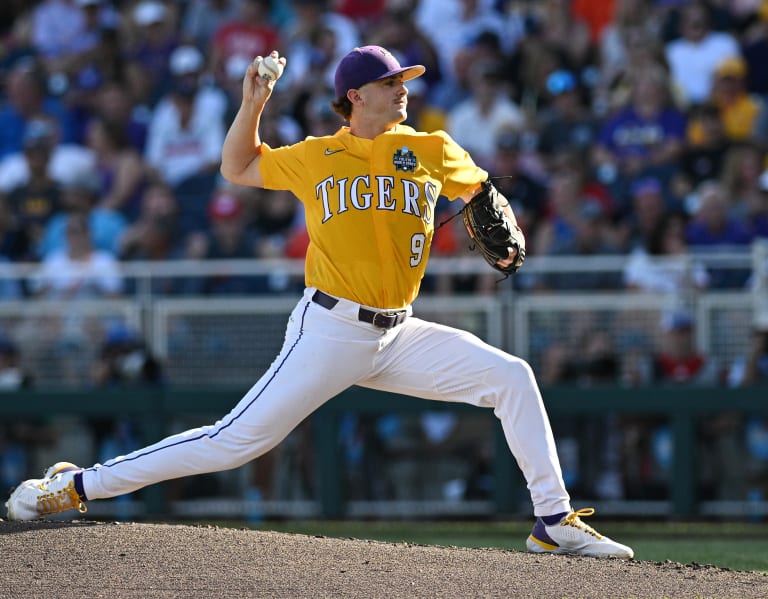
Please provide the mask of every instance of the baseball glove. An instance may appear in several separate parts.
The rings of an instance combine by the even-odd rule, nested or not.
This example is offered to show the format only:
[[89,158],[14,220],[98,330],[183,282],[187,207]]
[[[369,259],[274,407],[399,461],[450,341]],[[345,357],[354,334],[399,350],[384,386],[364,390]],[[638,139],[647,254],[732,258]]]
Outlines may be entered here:
[[[515,273],[523,263],[525,256],[525,239],[521,229],[510,221],[503,209],[509,203],[488,179],[482,185],[482,190],[469,201],[462,210],[463,221],[476,249],[480,252],[485,260],[495,269],[507,275]],[[505,267],[499,266],[498,261],[509,258],[508,247],[516,248],[517,254],[513,263]]]

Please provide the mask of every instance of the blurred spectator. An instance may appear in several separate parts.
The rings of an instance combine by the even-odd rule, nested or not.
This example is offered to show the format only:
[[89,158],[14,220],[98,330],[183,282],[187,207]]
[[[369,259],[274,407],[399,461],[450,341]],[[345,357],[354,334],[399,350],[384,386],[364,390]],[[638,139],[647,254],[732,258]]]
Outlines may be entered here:
[[686,127],[686,117],[672,103],[665,74],[660,68],[651,68],[634,74],[631,101],[627,106],[606,120],[601,129],[595,153],[595,160],[600,180],[609,185],[625,187],[634,179],[643,176],[655,175],[666,182],[675,171],[684,143]]
[[304,86],[307,79],[323,87],[333,88],[333,75],[335,66],[348,49],[363,45],[361,37],[356,25],[351,19],[333,10],[328,0],[293,0],[291,4],[294,11],[293,18],[286,26],[281,37],[285,48],[281,53],[290,58],[291,67],[285,70],[284,76],[291,85]]
[[716,359],[700,350],[696,345],[695,322],[692,316],[684,311],[671,311],[664,314],[661,321],[662,338],[653,360],[653,381],[659,383],[697,385],[716,385],[720,380],[720,367]]
[[[215,192],[209,203],[208,212],[210,226],[209,231],[194,233],[187,239],[187,257],[198,259],[225,259],[254,258],[257,254],[257,241],[254,232],[248,225],[248,215],[243,201],[233,189],[221,188]],[[259,282],[256,277],[244,275],[230,275],[224,268],[221,273],[207,277],[198,284],[193,283],[196,292],[208,295],[244,295],[259,291]]]
[[138,218],[130,223],[124,234],[120,237],[120,258],[124,260],[160,260],[164,257],[173,258],[177,257],[177,249],[175,241],[178,233],[178,215],[179,209],[177,199],[172,190],[161,182],[147,186],[142,195],[141,210]]
[[120,123],[111,122],[97,116],[88,124],[86,144],[93,151],[96,158],[96,171],[99,181],[98,203],[100,207],[120,213],[129,219],[135,218],[139,213],[141,192],[147,181],[147,167],[138,151],[131,146],[124,126]]
[[237,56],[252,60],[257,56],[268,56],[271,51],[282,47],[279,30],[270,21],[270,12],[271,0],[240,0],[238,4],[239,10],[234,17],[224,22],[214,30],[209,46],[210,60],[210,69],[216,81],[221,85],[227,80],[227,61],[231,58]]
[[[584,193],[582,173],[572,167],[565,167],[556,170],[550,181],[548,213],[547,218],[538,229],[530,245],[533,255],[572,255],[612,254],[617,252],[614,232],[605,206],[598,197],[593,197]],[[612,272],[591,272],[561,273],[531,279],[538,281],[536,285],[549,289],[595,289],[617,288],[619,281]]]
[[164,375],[161,363],[152,353],[136,331],[121,323],[113,323],[107,327],[99,352],[91,373],[92,384],[98,387],[122,387],[126,385],[136,386],[155,385],[162,384],[164,380]]
[[120,296],[123,291],[123,280],[117,259],[108,252],[94,249],[87,216],[80,214],[68,216],[66,227],[67,240],[65,249],[52,253],[44,258],[40,268],[32,274],[29,283],[29,288],[32,294],[50,299],[66,299]]
[[692,217],[687,227],[687,240],[691,246],[716,246],[721,245],[744,246],[751,242],[752,237],[743,219],[732,216],[730,200],[721,184],[714,181],[708,181],[701,184],[697,189],[693,204],[690,208],[693,212]]
[[[41,51],[48,72],[63,92],[82,84],[90,78],[98,77],[99,73],[93,67],[99,61],[108,58],[105,54],[99,57],[99,52],[111,46],[103,43],[107,31],[116,33],[119,22],[119,16],[110,3],[103,0],[73,0],[71,6],[78,12],[72,13],[66,11],[61,14],[56,14],[67,2],[51,2],[47,0],[37,8],[36,21],[33,25],[33,36],[39,38],[35,44]],[[51,28],[58,32],[66,31],[71,37],[65,39],[51,34]],[[46,4],[57,6],[57,10],[42,10]],[[68,22],[68,27],[61,27],[62,22]]]
[[[14,239],[9,239],[8,256],[15,260],[33,260],[37,258],[36,249],[42,238],[45,227],[48,221],[60,208],[61,185],[49,176],[49,166],[52,152],[51,141],[42,130],[38,132],[33,125],[25,137],[25,165],[28,172],[27,180],[14,186],[3,195],[4,203],[8,208],[8,221],[6,228]],[[8,159],[0,164],[1,173]]]
[[34,168],[41,167],[44,158],[48,176],[60,185],[75,180],[84,173],[92,171],[95,163],[95,157],[89,149],[80,145],[61,142],[60,132],[52,119],[40,118],[29,121],[22,138],[24,151],[8,155],[0,161],[0,192],[7,192],[16,187],[26,185],[30,179],[30,171],[34,163]]
[[661,181],[655,177],[645,177],[634,180],[629,191],[629,203],[622,206],[620,226],[622,229],[621,234],[624,238],[621,245],[629,251],[635,248],[647,246],[651,237],[657,232],[660,224],[672,208],[667,202],[664,196],[664,191]]
[[131,91],[134,102],[151,108],[167,90],[167,85],[169,78],[169,63],[171,54],[178,44],[178,37],[174,27],[173,19],[166,4],[158,0],[142,0],[132,6],[130,14],[129,31],[136,36],[131,40],[131,34],[127,35],[126,64],[126,74],[128,86]]
[[503,21],[493,7],[493,3],[486,0],[423,0],[417,3],[413,17],[417,28],[426,35],[437,52],[441,75],[445,82],[450,85],[457,79],[456,64],[456,57],[464,49],[470,46],[484,33],[489,32],[494,34],[498,40],[505,40]]
[[524,121],[520,108],[505,94],[499,78],[499,63],[484,63],[474,65],[470,74],[471,96],[448,111],[447,131],[453,139],[473,155],[475,162],[482,167],[490,167],[495,149],[496,139],[501,131],[508,128],[520,129]]
[[666,44],[666,56],[673,82],[682,92],[684,101],[690,104],[703,103],[710,98],[716,69],[723,59],[740,55],[740,49],[737,40],[730,34],[712,29],[709,8],[704,1],[695,0],[684,5],[681,10],[680,37],[671,41]]
[[[123,55],[124,49],[122,30],[116,26],[101,29],[97,46],[83,55],[76,65],[77,72],[71,76],[64,98],[72,114],[74,138],[78,143],[85,143],[87,125],[91,118],[101,110],[99,92],[109,82],[126,82],[126,69]],[[126,98],[130,102],[132,98]]]
[[173,52],[170,61],[173,89],[158,103],[149,126],[145,157],[147,162],[167,184],[177,187],[186,181],[198,177],[213,179],[217,176],[225,130],[223,121],[226,108],[226,97],[220,89],[201,85],[200,74],[204,65],[204,58],[199,50],[191,46],[181,46]]
[[117,81],[111,80],[105,82],[98,90],[95,95],[95,118],[100,118],[111,127],[123,132],[131,147],[143,155],[145,147],[148,123],[151,116],[149,109],[136,103],[138,98],[133,97],[127,85]]
[[725,59],[719,62],[715,70],[711,96],[712,102],[718,107],[727,137],[733,141],[746,141],[754,138],[756,131],[756,126],[761,120],[764,109],[764,102],[758,96],[748,93],[746,86],[747,64],[739,55]]
[[[179,211],[178,200],[172,189],[161,183],[155,183],[146,188],[142,197],[142,208],[139,217],[129,225],[120,240],[120,259],[126,261],[139,261],[158,262],[176,260],[184,257],[185,238],[179,231]],[[182,278],[153,276],[148,290],[157,295],[171,295],[184,291],[185,282]],[[144,291],[143,280],[131,280],[138,287],[129,289],[132,292]]]
[[613,13],[600,34],[596,44],[599,55],[599,62],[602,82],[613,82],[621,72],[626,70],[633,60],[632,53],[645,43],[650,43],[658,34],[659,26],[654,16],[652,3],[645,0],[615,0]]
[[[746,249],[753,239],[753,232],[747,224],[746,219],[734,217],[730,213],[731,205],[720,182],[709,181],[701,184],[691,198],[689,208],[692,214],[686,230],[686,238],[692,251],[707,252]],[[742,288],[750,275],[749,269],[723,268],[713,267],[709,270],[712,288]]]
[[765,153],[760,146],[745,143],[732,146],[725,155],[723,166],[719,180],[722,184],[724,193],[728,200],[730,216],[744,222],[749,226],[752,222],[753,217],[762,211],[765,195],[761,187],[761,176],[764,171]]
[[181,35],[184,42],[200,48],[209,48],[215,32],[224,24],[235,20],[241,12],[241,0],[190,0],[184,14],[181,26]]
[[40,63],[30,56],[18,60],[13,64],[3,84],[4,97],[0,97],[0,159],[22,151],[24,135],[30,121],[44,118],[51,119],[59,126],[59,139],[63,142],[69,142],[73,140],[72,117],[66,106],[58,99],[48,94],[46,72]]
[[688,129],[685,144],[680,159],[680,169],[671,186],[674,190],[675,195],[682,198],[691,193],[693,189],[704,181],[718,179],[724,166],[726,155],[731,144],[727,137],[718,107],[708,103],[692,108],[689,112]]
[[[623,42],[625,46],[626,55],[621,63],[614,63],[611,68],[602,66],[597,83],[590,91],[591,95],[591,106],[596,116],[604,118],[624,107],[631,97],[634,78],[637,73],[656,68],[661,68],[666,72],[667,68],[662,45],[657,35],[651,32],[652,27],[647,28],[637,25],[623,31]],[[671,95],[676,99],[677,91],[672,85]]]
[[67,247],[68,231],[68,224],[72,216],[84,216],[87,220],[94,249],[106,252],[117,258],[120,248],[120,240],[127,227],[127,220],[118,212],[99,204],[99,182],[95,174],[83,176],[77,180],[62,186],[60,209],[47,223],[39,244],[35,249],[37,257],[44,259],[54,253],[63,251]]
[[756,321],[753,326],[750,337],[748,349],[744,354],[736,357],[730,366],[728,373],[728,386],[733,387],[741,387],[768,383],[768,324]]
[[539,14],[534,25],[540,37],[563,58],[564,66],[576,72],[580,72],[588,65],[591,58],[592,39],[589,27],[572,9],[572,0],[544,0],[539,3]]
[[624,268],[624,283],[627,288],[640,291],[666,294],[674,300],[687,299],[689,291],[705,289],[710,281],[707,271],[701,262],[689,255],[685,232],[685,220],[682,215],[673,213],[664,213],[649,233],[644,244],[634,248]]
[[550,98],[549,108],[543,111],[539,118],[538,128],[539,134],[537,148],[544,157],[551,160],[554,154],[560,151],[579,152],[588,156],[595,141],[597,133],[597,121],[582,101],[581,94],[576,78],[572,72],[558,69],[547,77],[546,88]]

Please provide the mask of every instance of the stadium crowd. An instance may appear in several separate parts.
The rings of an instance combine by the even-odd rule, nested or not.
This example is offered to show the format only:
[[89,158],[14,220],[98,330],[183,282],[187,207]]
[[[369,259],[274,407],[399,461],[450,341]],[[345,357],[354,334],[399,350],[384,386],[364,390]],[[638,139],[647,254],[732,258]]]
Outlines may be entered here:
[[[330,108],[333,72],[340,55],[356,45],[379,44],[392,49],[403,63],[426,64],[427,76],[409,83],[409,123],[424,130],[443,128],[472,154],[513,202],[528,239],[529,255],[628,254],[634,257],[622,281],[595,279],[594,285],[662,290],[680,282],[648,268],[648,256],[685,254],[689,249],[746,246],[757,237],[768,237],[768,111],[764,111],[768,79],[762,64],[768,54],[768,4],[761,1],[608,0],[597,3],[580,0],[338,0],[41,0],[34,3],[12,0],[4,3],[0,51],[0,255],[6,261],[34,261],[58,270],[84,259],[68,255],[67,219],[79,215],[85,220],[93,271],[99,279],[112,261],[143,259],[303,256],[307,242],[297,201],[280,193],[227,186],[218,174],[221,143],[239,99],[244,68],[253,57],[277,48],[290,62],[271,102],[262,137],[273,146],[335,131],[342,124]],[[39,280],[20,289],[4,289],[6,295],[52,293],[66,296],[123,292],[112,285],[73,285],[53,291]],[[438,230],[432,253],[442,256],[460,255],[467,246],[458,225]],[[202,286],[207,293],[280,291],[286,281],[268,281],[250,289],[242,281],[229,287]],[[744,280],[719,280],[697,270],[694,286],[740,286]],[[455,279],[450,290],[482,291],[480,282]],[[552,286],[552,280],[521,277],[519,284],[533,288]]]
[[[593,288],[641,290],[668,295],[691,289],[744,287],[748,273],[722,273],[690,259],[696,252],[747,247],[756,239],[768,236],[768,0],[196,0],[4,0],[0,17],[0,262],[38,263],[39,269],[23,281],[0,279],[0,298],[43,297],[55,299],[120,296],[132,292],[120,274],[120,263],[136,260],[303,257],[308,243],[299,203],[288,193],[231,186],[218,173],[222,140],[239,104],[244,70],[253,58],[276,49],[289,60],[262,122],[261,139],[274,146],[334,132],[343,123],[331,109],[334,70],[339,58],[356,45],[377,44],[391,49],[403,64],[425,64],[426,75],[408,83],[408,124],[422,130],[445,129],[490,175],[512,204],[528,241],[528,255],[622,255],[629,258],[622,274],[579,276]],[[690,343],[694,323],[679,314],[662,326],[669,342],[652,362],[622,374],[611,342],[596,335],[584,340],[585,353],[568,357],[556,343],[543,354],[542,383],[555,384],[590,378],[634,383],[662,382],[741,385],[768,374],[764,357],[746,357],[739,371],[714,370]],[[286,277],[217,277],[209,280],[162,282],[156,293],[213,295],[294,291],[302,283]],[[480,293],[495,289],[491,276],[427,278],[423,285],[433,292]],[[461,256],[469,246],[459,218],[435,232],[433,256]],[[513,284],[529,290],[569,288],[570,278],[535,276],[522,270]],[[355,441],[371,423],[354,422],[349,435],[349,460],[364,460]],[[16,349],[2,345],[17,383],[22,382]],[[658,423],[629,422],[621,430],[641,436]],[[457,210],[440,201],[435,223],[446,220]],[[422,423],[426,436],[447,426],[433,419]],[[711,436],[728,440],[728,421]],[[120,378],[104,366],[99,381]]]

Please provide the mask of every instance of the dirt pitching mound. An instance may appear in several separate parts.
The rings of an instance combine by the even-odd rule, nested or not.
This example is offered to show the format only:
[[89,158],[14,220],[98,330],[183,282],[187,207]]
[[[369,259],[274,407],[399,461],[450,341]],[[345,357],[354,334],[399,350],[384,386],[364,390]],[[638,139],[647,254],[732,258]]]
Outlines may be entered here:
[[768,596],[768,575],[733,571],[707,566],[530,554],[514,551],[427,546],[210,527],[77,521],[23,523],[0,521],[0,597],[6,599],[47,597],[66,598],[207,598],[432,597],[704,597],[755,598]]

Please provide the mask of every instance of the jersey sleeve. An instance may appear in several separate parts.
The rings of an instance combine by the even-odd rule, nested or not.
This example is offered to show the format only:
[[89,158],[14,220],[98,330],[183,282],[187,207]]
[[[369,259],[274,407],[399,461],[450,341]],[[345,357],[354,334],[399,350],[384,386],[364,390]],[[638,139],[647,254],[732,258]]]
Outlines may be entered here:
[[305,152],[301,143],[288,146],[283,146],[276,148],[272,148],[264,142],[261,149],[260,171],[266,189],[279,190],[291,190],[295,192],[301,187],[306,178],[307,171],[304,159]]
[[439,132],[443,137],[443,157],[444,179],[441,194],[452,200],[461,196],[488,178],[488,172],[477,166],[467,151],[460,146],[445,132]]

